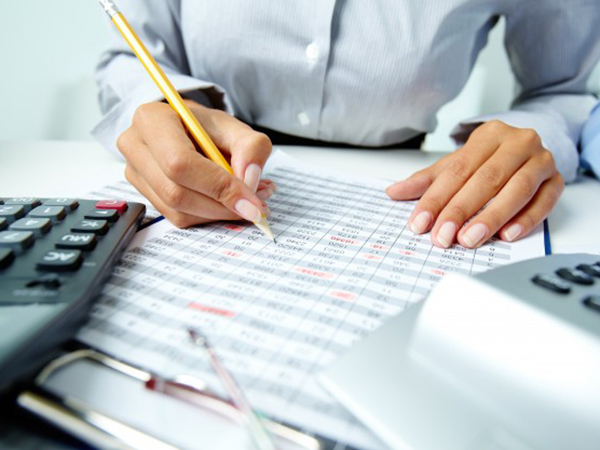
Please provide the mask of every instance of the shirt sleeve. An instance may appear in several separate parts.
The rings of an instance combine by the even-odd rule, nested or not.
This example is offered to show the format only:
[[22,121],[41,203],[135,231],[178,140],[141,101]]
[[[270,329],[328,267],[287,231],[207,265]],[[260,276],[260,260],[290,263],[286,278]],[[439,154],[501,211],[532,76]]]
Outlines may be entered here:
[[[180,1],[148,0],[133,0],[123,3],[121,10],[137,34],[169,78],[177,90],[184,96],[209,106],[219,107],[233,113],[231,105],[224,90],[218,85],[191,76],[180,28]],[[99,88],[100,107],[104,116],[92,131],[92,135],[107,149],[119,155],[116,144],[118,136],[130,126],[134,112],[143,103],[162,100],[164,97],[118,31],[110,22],[110,33],[109,47],[102,55],[96,70],[96,77]]]
[[519,2],[519,11],[506,16],[505,47],[519,87],[519,93],[509,111],[482,116],[460,123],[451,134],[458,144],[464,143],[472,131],[481,123],[492,120],[500,120],[514,127],[535,129],[540,136],[545,147],[553,153],[558,169],[566,182],[573,181],[577,175],[578,159],[577,146],[582,127],[595,103],[595,97],[589,92],[588,85],[591,74],[600,57],[600,10],[596,0],[572,0],[551,2]]
[[592,171],[598,179],[600,176],[600,103],[598,103],[591,115],[589,120],[583,130],[581,140],[581,165],[584,169]]

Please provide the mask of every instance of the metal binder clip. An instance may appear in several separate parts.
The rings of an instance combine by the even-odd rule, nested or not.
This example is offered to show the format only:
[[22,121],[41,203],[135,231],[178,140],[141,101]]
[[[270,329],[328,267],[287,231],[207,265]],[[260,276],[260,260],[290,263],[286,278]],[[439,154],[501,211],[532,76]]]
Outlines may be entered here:
[[[42,417],[51,423],[100,449],[138,450],[151,448],[158,450],[177,450],[177,448],[133,427],[122,423],[97,411],[78,399],[67,396],[61,398],[44,388],[44,383],[57,372],[78,361],[88,360],[140,381],[145,388],[180,400],[218,414],[239,424],[244,423],[244,417],[238,408],[229,400],[225,399],[210,391],[204,381],[190,375],[182,375],[169,379],[161,377],[92,349],[81,349],[66,354],[48,363],[40,372],[34,381],[34,386],[18,395],[17,402],[21,407]],[[289,425],[262,418],[265,426],[272,435],[278,439],[307,450],[332,450],[337,447],[335,442],[320,436],[312,436]]]

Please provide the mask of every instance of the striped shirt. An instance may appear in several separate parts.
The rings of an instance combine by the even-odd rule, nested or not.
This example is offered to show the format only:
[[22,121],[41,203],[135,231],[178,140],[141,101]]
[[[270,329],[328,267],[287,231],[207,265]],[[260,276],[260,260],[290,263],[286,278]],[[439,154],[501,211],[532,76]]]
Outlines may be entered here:
[[[248,123],[307,138],[366,146],[381,146],[401,142],[436,127],[436,112],[462,90],[492,28],[503,15],[506,21],[506,49],[520,89],[510,110],[483,117],[469,118],[458,117],[454,136],[460,144],[479,123],[495,118],[514,126],[534,128],[553,155],[566,181],[574,178],[578,162],[577,143],[582,125],[595,101],[586,89],[590,75],[600,56],[600,10],[597,0],[259,0],[129,0],[121,5],[123,12],[178,89],[231,112]],[[97,70],[102,108],[105,116],[92,133],[109,149],[116,150],[116,139],[130,124],[133,113],[139,105],[162,97],[120,36],[114,30],[110,48],[102,57]]]

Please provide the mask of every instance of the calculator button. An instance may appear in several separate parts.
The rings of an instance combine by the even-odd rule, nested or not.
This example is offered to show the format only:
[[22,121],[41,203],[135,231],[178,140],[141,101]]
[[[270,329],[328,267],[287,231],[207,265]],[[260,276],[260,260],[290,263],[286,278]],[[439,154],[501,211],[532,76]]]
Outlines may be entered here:
[[583,300],[583,304],[587,307],[591,309],[593,309],[599,312],[600,312],[600,295],[591,295]]
[[20,219],[10,225],[9,229],[16,231],[31,231],[36,237],[40,237],[49,231],[52,225],[49,219],[43,218],[36,219],[36,218],[27,218]]
[[59,241],[55,244],[56,248],[67,249],[76,249],[84,251],[90,251],[94,249],[96,245],[97,241],[95,234],[91,233],[71,233],[62,236]]
[[25,209],[26,212],[30,211],[37,206],[41,205],[41,201],[35,198],[10,198],[5,201],[5,205],[22,205]]
[[34,240],[34,236],[32,232],[28,231],[4,231],[0,233],[0,247],[7,247],[17,251],[25,249],[29,247],[33,244]]
[[101,235],[106,234],[109,228],[106,220],[82,220],[70,229],[72,232],[95,233],[93,234]]
[[41,270],[64,271],[70,271],[77,270],[81,265],[83,259],[80,250],[53,250],[46,252],[42,258],[37,262],[37,268]]
[[79,204],[78,200],[67,198],[57,198],[55,199],[50,199],[45,201],[42,205],[49,206],[61,206],[65,208],[67,212],[71,212],[78,208]]
[[54,224],[65,218],[66,215],[65,208],[61,206],[40,206],[32,210],[28,215],[28,217],[47,218],[51,220]]
[[532,278],[532,282],[540,286],[555,292],[564,294],[568,294],[571,290],[570,285],[559,278],[552,275],[540,274],[542,275],[537,275]]
[[116,222],[119,218],[119,214],[117,210],[113,209],[95,209],[85,214],[85,219],[102,219],[106,220],[110,222]]
[[569,268],[561,268],[556,271],[556,274],[560,277],[571,282],[583,285],[590,285],[594,284],[593,278],[589,275],[581,270]]
[[591,276],[598,277],[600,277],[600,266],[595,264],[581,264],[577,266],[577,269]]
[[3,269],[7,267],[13,262],[14,258],[14,254],[12,250],[8,248],[0,248],[0,269]]
[[8,223],[6,219],[4,218],[0,218],[0,231],[5,230],[8,224]]
[[106,200],[102,201],[98,201],[95,205],[97,209],[115,209],[120,213],[124,213],[128,208],[127,202],[118,200]]
[[25,214],[25,208],[21,205],[2,205],[0,208],[0,218],[6,219],[9,223],[14,221],[24,216]]

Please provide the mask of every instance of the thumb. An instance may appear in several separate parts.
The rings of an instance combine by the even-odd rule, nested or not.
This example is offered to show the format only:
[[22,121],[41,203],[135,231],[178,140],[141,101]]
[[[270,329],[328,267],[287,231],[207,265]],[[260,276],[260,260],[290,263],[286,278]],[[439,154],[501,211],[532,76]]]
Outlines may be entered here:
[[396,183],[388,187],[386,190],[387,195],[394,200],[412,200],[420,198],[432,184],[434,179],[433,175],[430,169],[426,169],[415,173],[405,180]]

